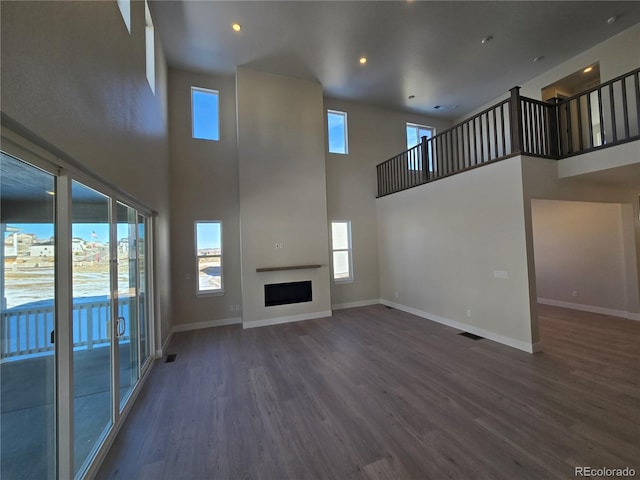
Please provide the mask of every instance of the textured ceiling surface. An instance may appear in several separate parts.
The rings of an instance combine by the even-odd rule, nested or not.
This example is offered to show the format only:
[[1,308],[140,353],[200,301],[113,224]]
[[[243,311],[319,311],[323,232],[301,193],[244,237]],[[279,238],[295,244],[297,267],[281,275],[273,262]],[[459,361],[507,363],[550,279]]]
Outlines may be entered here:
[[[326,95],[450,118],[457,118],[505,93],[512,87],[522,83],[639,22],[640,2],[590,1],[500,1],[496,2],[364,1],[258,1],[151,1],[151,10],[170,66],[190,70],[232,75],[238,65],[320,82]],[[243,27],[238,34],[230,27],[235,21]],[[360,56],[368,57],[367,65],[359,65]],[[481,43],[486,36],[492,36],[491,42]],[[610,24],[606,21],[614,15],[617,20]],[[533,62],[540,55],[544,59]]]

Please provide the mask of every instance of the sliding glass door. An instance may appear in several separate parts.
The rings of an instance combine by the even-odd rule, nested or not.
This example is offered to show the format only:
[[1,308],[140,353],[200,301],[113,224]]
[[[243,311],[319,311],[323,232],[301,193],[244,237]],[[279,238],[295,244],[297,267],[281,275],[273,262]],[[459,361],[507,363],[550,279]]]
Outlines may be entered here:
[[117,203],[117,276],[118,280],[117,297],[117,308],[118,312],[116,333],[118,341],[120,401],[120,409],[122,409],[138,379],[139,360],[138,347],[139,332],[138,315],[138,279],[138,252],[137,248],[138,238],[138,216],[136,210],[121,203]]
[[103,194],[74,180],[71,188],[72,208],[72,277],[73,293],[72,325],[73,335],[74,434],[74,470],[77,474],[86,462],[90,459],[113,424],[112,407],[113,389],[112,350],[113,327],[111,302],[113,288],[111,280],[111,247],[110,198]]
[[55,176],[49,172],[2,153],[0,159],[0,229],[3,241],[0,251],[0,400],[0,479],[29,478],[56,479],[56,460],[55,375],[56,355],[53,334],[55,322],[55,263]]
[[4,240],[0,250],[0,478],[83,478],[90,470],[95,457],[107,440],[112,440],[115,429],[143,374],[151,364],[153,344],[148,274],[150,254],[148,238],[149,216],[100,183],[61,169],[39,157],[25,161],[2,152],[0,167],[0,231]]

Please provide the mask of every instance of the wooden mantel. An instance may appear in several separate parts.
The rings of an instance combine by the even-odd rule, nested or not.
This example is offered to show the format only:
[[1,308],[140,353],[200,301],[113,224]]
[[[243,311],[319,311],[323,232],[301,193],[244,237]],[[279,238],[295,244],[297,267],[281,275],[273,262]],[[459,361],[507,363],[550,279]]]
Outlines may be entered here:
[[290,266],[270,267],[266,267],[256,268],[256,272],[262,272],[281,271],[290,270],[311,269],[320,268],[323,266],[319,264],[311,264],[307,265],[294,265]]

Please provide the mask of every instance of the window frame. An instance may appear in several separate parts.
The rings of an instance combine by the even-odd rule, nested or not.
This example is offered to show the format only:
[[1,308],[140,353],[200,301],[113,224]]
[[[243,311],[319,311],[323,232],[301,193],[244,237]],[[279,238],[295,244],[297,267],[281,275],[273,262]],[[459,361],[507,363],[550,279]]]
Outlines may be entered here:
[[[220,92],[217,90],[205,88],[203,87],[191,86],[190,93],[191,111],[192,135],[192,139],[205,141],[216,142],[220,141]],[[194,97],[194,91],[206,93],[215,95],[217,98],[217,107],[216,111],[217,123],[217,130],[215,133],[217,138],[204,138],[195,136],[195,120]]]
[[155,89],[156,85],[155,78],[156,73],[155,64],[155,30],[148,3],[148,0],[144,0],[145,10],[145,67],[146,77],[152,92],[155,96]]
[[[419,124],[412,122],[405,122],[405,130],[407,150],[409,150],[420,144],[422,137],[420,134],[420,130],[426,130],[430,132],[430,135],[427,135],[428,138],[432,138],[436,136],[436,131],[435,127]],[[422,152],[420,152],[420,156],[417,160],[417,165],[414,164],[414,159],[409,158],[407,166],[408,170],[414,172],[423,170],[422,157]],[[418,139],[420,140],[417,144],[409,146],[408,130],[411,128],[417,130]],[[431,147],[429,144],[429,152],[428,156],[431,161],[429,162],[428,171],[433,173],[434,167],[432,163]]]
[[[194,253],[195,261],[195,274],[196,272],[195,284],[196,296],[219,296],[224,294],[223,254],[223,228],[221,220],[194,220],[194,245],[195,249]],[[219,224],[220,242],[220,255],[198,255],[198,224]],[[200,289],[200,258],[219,258],[220,270],[220,288],[216,289]]]
[[[330,225],[331,243],[331,263],[332,279],[335,284],[347,283],[351,283],[354,281],[353,258],[352,231],[351,220],[333,220]],[[335,278],[335,270],[334,253],[336,252],[347,252],[348,260],[349,276],[344,278]],[[346,224],[347,228],[347,248],[335,248],[333,234],[333,224]]]
[[[327,144],[328,152],[332,154],[343,155],[349,155],[348,134],[348,114],[347,112],[330,109],[327,109]],[[344,139],[344,152],[340,151],[331,151],[331,131],[329,127],[329,115],[335,115],[343,117],[344,123],[343,135]]]

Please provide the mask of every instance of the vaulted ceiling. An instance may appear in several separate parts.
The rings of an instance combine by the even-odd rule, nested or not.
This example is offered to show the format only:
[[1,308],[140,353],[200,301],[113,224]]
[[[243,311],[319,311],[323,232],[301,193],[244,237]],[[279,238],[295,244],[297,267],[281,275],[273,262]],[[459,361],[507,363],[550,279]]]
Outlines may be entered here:
[[[321,82],[326,95],[454,119],[460,117],[522,83],[639,22],[640,2],[592,1],[438,1],[256,1],[152,1],[150,7],[170,66],[190,70],[232,75],[237,66],[248,66],[256,69]],[[234,21],[241,25],[240,33],[231,29]],[[358,63],[362,56],[368,57],[365,66]]]

